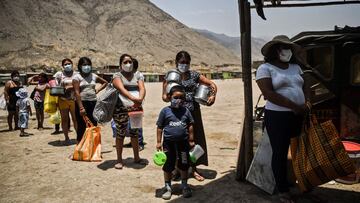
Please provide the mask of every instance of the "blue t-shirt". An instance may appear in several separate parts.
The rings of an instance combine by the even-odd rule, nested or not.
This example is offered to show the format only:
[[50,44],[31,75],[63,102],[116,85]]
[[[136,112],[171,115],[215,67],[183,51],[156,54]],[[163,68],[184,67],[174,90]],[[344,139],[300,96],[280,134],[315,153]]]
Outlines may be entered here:
[[193,118],[190,112],[187,108],[183,107],[177,108],[172,108],[168,106],[168,107],[163,108],[160,113],[159,116],[157,123],[156,123],[159,128],[164,130],[163,131],[164,140],[168,140],[175,141],[184,140],[188,139],[188,126],[194,122]]

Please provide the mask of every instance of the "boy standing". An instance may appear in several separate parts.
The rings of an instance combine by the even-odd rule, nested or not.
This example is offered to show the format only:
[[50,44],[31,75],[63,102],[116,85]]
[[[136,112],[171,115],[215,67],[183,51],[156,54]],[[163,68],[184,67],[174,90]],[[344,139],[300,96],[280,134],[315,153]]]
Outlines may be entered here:
[[20,129],[21,130],[20,135],[21,137],[30,135],[30,134],[25,132],[25,129],[28,128],[29,113],[32,117],[32,113],[30,103],[28,96],[28,92],[27,92],[26,88],[21,88],[16,92],[16,96],[19,98],[16,103],[16,107],[19,117],[18,126]]
[[[171,186],[172,172],[175,168],[175,164],[177,163],[177,167],[180,171],[181,175],[181,181],[183,197],[187,198],[192,196],[192,192],[187,183],[189,163],[189,149],[194,146],[193,135],[193,119],[189,110],[182,105],[185,99],[185,93],[182,86],[178,85],[171,88],[170,92],[171,100],[171,105],[162,109],[157,122],[157,144],[156,146],[157,150],[163,149],[167,157],[166,162],[163,167],[165,184],[164,191],[162,198],[166,200],[170,200],[172,193]],[[162,145],[161,143],[162,137],[164,137]]]

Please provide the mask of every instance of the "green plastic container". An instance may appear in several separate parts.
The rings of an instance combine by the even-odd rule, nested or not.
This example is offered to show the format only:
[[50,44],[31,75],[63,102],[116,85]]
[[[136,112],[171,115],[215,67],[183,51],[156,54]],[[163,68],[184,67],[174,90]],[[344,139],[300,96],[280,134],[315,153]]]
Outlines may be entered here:
[[158,166],[163,166],[165,163],[167,159],[167,158],[166,154],[162,151],[159,151],[155,153],[153,157],[153,159],[154,163]]

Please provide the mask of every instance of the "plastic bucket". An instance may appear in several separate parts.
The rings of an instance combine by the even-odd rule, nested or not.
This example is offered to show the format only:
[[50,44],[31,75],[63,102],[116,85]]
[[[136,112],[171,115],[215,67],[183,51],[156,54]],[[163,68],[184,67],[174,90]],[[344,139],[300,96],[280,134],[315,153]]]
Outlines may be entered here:
[[354,142],[348,141],[342,141],[344,147],[349,156],[352,160],[356,168],[356,172],[347,176],[335,179],[338,182],[345,184],[354,184],[359,183],[360,179],[360,144]]
[[131,129],[143,128],[142,127],[142,121],[143,115],[143,111],[133,111],[135,112],[130,112],[128,113],[130,122],[130,125]]
[[162,151],[159,151],[155,153],[153,157],[153,159],[154,163],[158,166],[163,166],[165,163],[167,159],[167,158],[166,154]]
[[190,160],[191,162],[196,163],[196,162],[204,153],[204,151],[200,145],[195,145],[193,149],[189,152]]

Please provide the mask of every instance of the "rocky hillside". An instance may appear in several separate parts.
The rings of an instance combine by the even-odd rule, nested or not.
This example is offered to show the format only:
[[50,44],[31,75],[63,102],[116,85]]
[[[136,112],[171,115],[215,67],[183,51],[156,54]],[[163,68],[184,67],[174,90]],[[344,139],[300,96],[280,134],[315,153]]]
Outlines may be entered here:
[[129,53],[140,60],[141,69],[149,71],[162,71],[171,66],[177,52],[181,50],[187,50],[192,56],[194,64],[207,64],[211,65],[232,64],[239,64],[239,59],[229,50],[206,38],[189,28],[158,8],[148,0],[69,0],[55,1],[33,0],[0,0],[0,68],[19,68],[30,67],[37,68],[44,65],[59,68],[62,58],[71,58],[76,63],[80,56],[89,56],[97,67],[113,64],[117,65],[119,56],[123,53]]
[[[229,49],[235,54],[240,57],[241,50],[240,43],[240,37],[231,37],[224,34],[221,34],[215,33],[207,30],[193,29],[197,32],[201,34],[207,38],[217,42],[218,43]],[[252,51],[251,49],[252,55],[252,59],[255,60],[261,60],[264,58],[263,57],[260,51],[262,47],[262,46],[267,42],[262,39],[258,38],[252,38]]]

